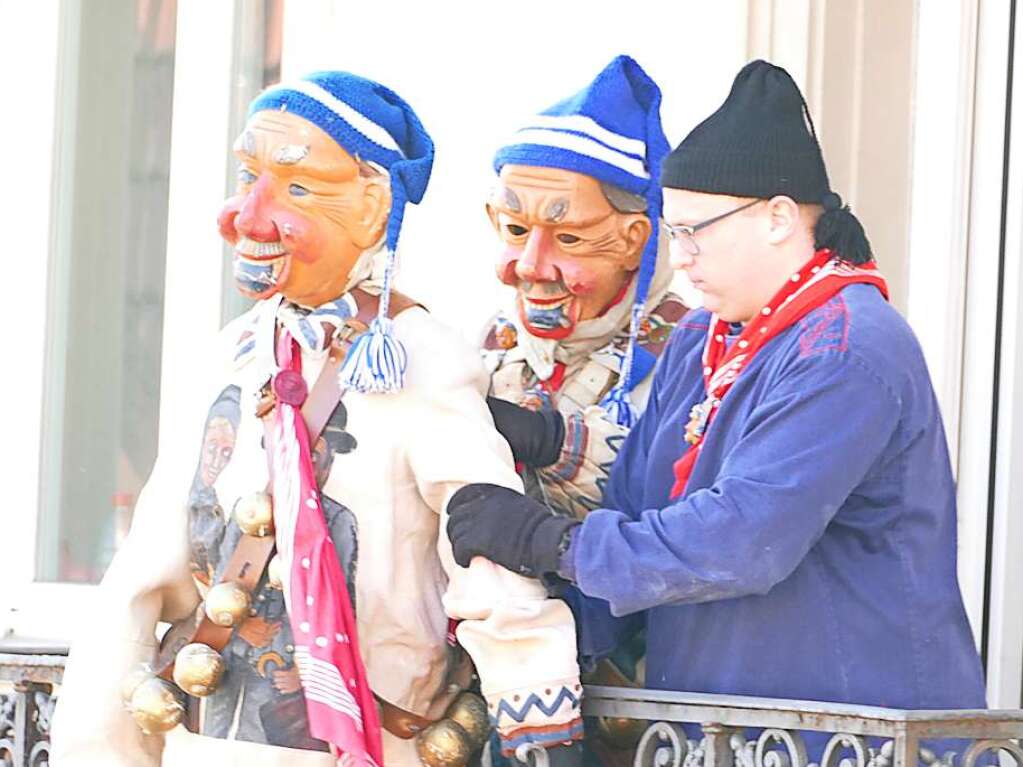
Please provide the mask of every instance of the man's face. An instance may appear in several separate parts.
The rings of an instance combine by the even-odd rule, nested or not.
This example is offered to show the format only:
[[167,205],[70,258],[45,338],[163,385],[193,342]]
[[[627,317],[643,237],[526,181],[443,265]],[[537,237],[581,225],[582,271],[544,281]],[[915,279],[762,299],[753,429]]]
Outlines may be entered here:
[[629,279],[638,267],[651,226],[643,213],[623,214],[612,208],[595,178],[564,170],[528,166],[504,165],[486,210],[504,245],[496,265],[499,280],[517,289],[517,307],[522,323],[531,335],[560,340],[570,336],[578,323],[601,315],[624,294]]
[[218,221],[221,236],[235,248],[235,279],[241,293],[254,298],[265,298],[279,292],[293,302],[313,308],[343,293],[350,272],[362,252],[379,241],[390,209],[390,191],[382,177],[373,175],[317,126],[289,112],[263,111],[252,116],[234,147],[239,163],[237,193],[226,200]]
[[[763,205],[756,205],[709,225],[694,234],[700,253],[694,256],[685,251],[675,239],[671,241],[669,252],[672,267],[684,271],[691,282],[703,294],[703,306],[728,322],[745,322],[752,318],[770,299],[778,287],[770,259],[770,248],[764,245],[769,225]],[[747,203],[749,199],[666,188],[664,192],[663,216],[668,225],[695,225]]]

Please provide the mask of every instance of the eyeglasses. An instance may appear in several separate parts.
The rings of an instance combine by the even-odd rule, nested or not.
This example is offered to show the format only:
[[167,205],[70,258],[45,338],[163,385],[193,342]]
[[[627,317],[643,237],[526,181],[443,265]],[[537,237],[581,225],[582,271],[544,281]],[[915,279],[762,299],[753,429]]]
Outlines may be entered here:
[[695,238],[697,232],[721,220],[763,201],[762,199],[756,199],[739,207],[694,225],[672,225],[662,221],[662,228],[670,241],[676,243],[691,256],[696,256],[700,254],[700,248]]

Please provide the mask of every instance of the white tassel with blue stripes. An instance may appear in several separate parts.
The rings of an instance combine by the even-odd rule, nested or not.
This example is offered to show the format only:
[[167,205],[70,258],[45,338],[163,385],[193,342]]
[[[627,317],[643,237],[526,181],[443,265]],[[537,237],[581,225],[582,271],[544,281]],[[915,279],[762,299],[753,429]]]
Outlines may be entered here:
[[403,389],[407,355],[404,345],[393,335],[392,320],[386,317],[377,317],[372,322],[368,330],[357,338],[348,353],[339,373],[342,386],[363,393],[393,393]]
[[362,393],[395,393],[403,389],[408,358],[405,347],[393,334],[393,322],[388,316],[391,281],[395,258],[394,251],[389,248],[380,299],[378,315],[371,323],[368,330],[357,338],[348,353],[339,373],[340,384],[344,387]]

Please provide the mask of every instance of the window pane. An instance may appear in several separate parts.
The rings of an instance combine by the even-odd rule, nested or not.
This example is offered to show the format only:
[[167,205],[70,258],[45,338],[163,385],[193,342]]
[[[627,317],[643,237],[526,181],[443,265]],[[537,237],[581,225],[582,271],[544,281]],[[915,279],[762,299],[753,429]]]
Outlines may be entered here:
[[163,309],[168,180],[176,14],[176,0],[80,0],[62,3],[62,52],[55,173],[54,232],[47,313],[47,358],[37,579],[95,583],[100,578],[128,524],[134,500],[152,467],[156,454]]

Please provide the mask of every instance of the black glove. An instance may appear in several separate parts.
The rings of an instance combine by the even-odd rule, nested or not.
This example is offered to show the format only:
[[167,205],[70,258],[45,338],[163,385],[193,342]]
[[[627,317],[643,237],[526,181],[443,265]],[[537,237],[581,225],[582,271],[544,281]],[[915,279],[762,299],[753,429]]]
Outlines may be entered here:
[[569,531],[580,522],[554,514],[541,504],[517,492],[501,486],[480,483],[467,485],[456,492],[449,501],[447,530],[456,563],[466,568],[474,556],[482,556],[514,572],[530,577],[557,572],[560,558],[569,544]]
[[548,408],[537,411],[531,410],[497,398],[487,396],[487,403],[494,419],[497,430],[505,437],[511,447],[514,459],[531,467],[540,468],[554,464],[559,459],[565,435],[565,426],[563,417],[558,411]]

